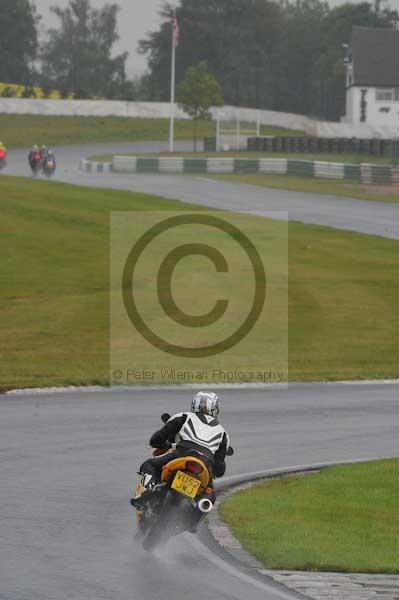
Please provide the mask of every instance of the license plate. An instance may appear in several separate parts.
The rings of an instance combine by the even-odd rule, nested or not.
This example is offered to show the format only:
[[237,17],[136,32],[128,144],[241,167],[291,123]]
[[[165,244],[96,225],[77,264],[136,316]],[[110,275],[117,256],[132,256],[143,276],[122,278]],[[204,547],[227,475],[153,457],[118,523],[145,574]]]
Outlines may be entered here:
[[200,487],[201,483],[198,479],[192,477],[181,471],[177,471],[172,483],[171,488],[185,495],[190,498],[194,498],[197,494]]

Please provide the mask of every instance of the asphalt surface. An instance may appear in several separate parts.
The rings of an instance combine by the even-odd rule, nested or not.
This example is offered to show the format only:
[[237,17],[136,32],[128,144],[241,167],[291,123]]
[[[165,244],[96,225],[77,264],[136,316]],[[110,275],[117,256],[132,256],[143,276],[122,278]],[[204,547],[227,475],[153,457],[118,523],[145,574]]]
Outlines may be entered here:
[[[100,393],[0,396],[0,540],[0,600],[94,600],[171,599],[216,600],[276,600],[281,597],[275,587],[261,589],[223,566],[222,562],[187,533],[153,556],[144,553],[135,539],[134,515],[128,501],[135,479],[135,470],[146,454],[148,435],[160,425],[160,413],[180,411],[189,405],[190,391],[151,390],[126,392],[120,390]],[[226,390],[223,394],[223,422],[230,433],[236,453],[229,461],[229,474],[235,474],[255,470],[324,461],[397,455],[399,385],[374,386],[302,384],[283,390]]]
[[[399,239],[399,204],[356,200],[347,198],[264,188],[248,185],[239,185],[202,177],[164,175],[128,174],[95,174],[79,172],[79,159],[93,155],[157,151],[167,150],[167,144],[158,142],[137,142],[100,145],[72,146],[54,149],[59,164],[55,180],[83,185],[118,189],[133,190],[212,207],[240,211],[249,211],[256,214],[278,211],[288,212],[288,218],[292,220],[323,225],[370,234]],[[9,166],[4,173],[23,175],[29,175],[26,151],[11,151],[9,158]],[[191,150],[191,144],[187,142],[177,142],[176,150]],[[282,213],[281,218],[287,218]]]
[[[0,398],[0,600],[187,600],[272,600],[295,597],[271,584],[265,584],[232,567],[195,538],[186,534],[153,555],[144,554],[136,538],[133,512],[128,501],[135,482],[135,469],[145,457],[148,434],[159,426],[159,415],[163,412],[179,412],[189,405],[190,392],[164,390],[106,391],[98,393],[7,395]],[[223,421],[231,436],[236,452],[229,462],[229,474],[317,462],[381,457],[397,455],[399,385],[310,385],[292,385],[289,389],[249,390],[226,390],[223,394]],[[249,186],[236,186],[194,177],[92,175],[78,172],[76,148],[56,149],[60,166],[56,179],[80,184],[139,190],[219,207],[259,212],[281,208],[290,210],[288,218],[399,238],[399,206],[262,189]],[[80,155],[152,149],[152,144],[119,145],[107,148],[95,146],[80,149]],[[26,153],[17,151],[10,154],[9,173],[27,175]]]

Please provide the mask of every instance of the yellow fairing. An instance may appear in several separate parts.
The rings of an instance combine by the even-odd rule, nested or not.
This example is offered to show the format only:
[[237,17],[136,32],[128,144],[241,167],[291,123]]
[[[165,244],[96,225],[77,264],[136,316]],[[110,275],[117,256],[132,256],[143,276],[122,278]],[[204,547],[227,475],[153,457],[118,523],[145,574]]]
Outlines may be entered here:
[[204,462],[197,458],[192,456],[184,456],[172,460],[163,467],[162,472],[162,481],[166,481],[170,477],[171,472],[176,471],[180,469],[185,470],[187,461],[198,463],[203,468],[201,474],[194,476],[199,478],[201,482],[201,487],[205,488],[208,486],[210,478],[209,476],[209,472]]

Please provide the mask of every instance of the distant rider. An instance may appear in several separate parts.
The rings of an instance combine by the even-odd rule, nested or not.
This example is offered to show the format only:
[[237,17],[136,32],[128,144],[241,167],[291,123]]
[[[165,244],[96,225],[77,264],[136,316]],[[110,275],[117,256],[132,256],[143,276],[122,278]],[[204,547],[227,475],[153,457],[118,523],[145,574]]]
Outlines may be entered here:
[[4,166],[6,162],[7,154],[7,150],[3,143],[0,140],[0,161],[3,165]]
[[[150,440],[151,448],[170,448],[172,443],[176,443],[176,449],[160,456],[148,459],[140,466],[140,472],[143,476],[144,494],[148,495],[161,480],[162,467],[173,459],[190,454],[198,457],[206,463],[213,477],[220,477],[224,475],[226,468],[225,458],[229,445],[229,437],[217,419],[220,409],[220,401],[217,395],[211,392],[198,392],[194,397],[191,404],[191,412],[179,413],[171,417],[163,427],[154,433]],[[141,496],[131,499],[132,506],[139,507]],[[198,521],[202,515],[198,515]]]
[[41,145],[43,146],[40,149],[40,158],[42,165],[44,165],[47,159],[48,153],[47,147],[45,145]]
[[52,162],[54,170],[55,170],[56,166],[56,161],[55,156],[52,150],[50,148],[47,152],[46,159],[46,163]]
[[37,164],[41,162],[41,156],[40,151],[38,145],[34,144],[32,147],[28,157],[28,159],[31,169],[34,169]]

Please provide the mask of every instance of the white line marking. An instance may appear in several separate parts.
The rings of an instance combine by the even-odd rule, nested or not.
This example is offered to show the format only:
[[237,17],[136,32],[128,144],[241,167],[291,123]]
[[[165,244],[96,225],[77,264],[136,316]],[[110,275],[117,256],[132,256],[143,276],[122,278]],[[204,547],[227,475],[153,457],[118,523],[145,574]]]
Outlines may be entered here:
[[197,539],[190,538],[189,542],[195,549],[198,553],[225,572],[226,572],[233,576],[250,585],[270,594],[273,593],[273,598],[281,598],[285,600],[293,600],[293,598],[298,598],[298,596],[283,590],[272,584],[263,583],[263,582],[240,571],[216,555],[215,554],[211,554],[209,549]]
[[219,182],[218,180],[210,179],[212,178],[200,177],[194,177],[194,179],[200,181],[209,183],[214,184],[218,184]]

